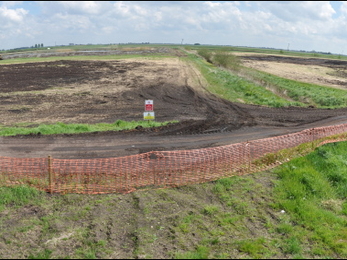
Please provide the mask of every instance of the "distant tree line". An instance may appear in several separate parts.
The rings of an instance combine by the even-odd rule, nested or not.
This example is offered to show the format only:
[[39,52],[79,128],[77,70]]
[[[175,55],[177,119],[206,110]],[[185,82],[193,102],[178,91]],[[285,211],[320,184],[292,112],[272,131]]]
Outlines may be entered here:
[[35,44],[35,46],[31,46],[31,48],[37,48],[44,47],[43,43],[39,44]]

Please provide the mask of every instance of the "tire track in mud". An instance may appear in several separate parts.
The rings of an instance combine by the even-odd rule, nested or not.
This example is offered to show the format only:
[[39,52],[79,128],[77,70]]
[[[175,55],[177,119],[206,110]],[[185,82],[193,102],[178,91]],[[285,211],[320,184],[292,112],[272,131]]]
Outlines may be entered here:
[[172,135],[163,135],[156,133],[112,133],[100,135],[96,134],[61,136],[52,137],[50,136],[38,136],[32,137],[28,136],[16,137],[0,137],[0,143],[2,148],[0,151],[0,156],[23,158],[46,157],[50,154],[53,158],[62,159],[93,158],[102,158],[126,156],[152,151],[177,150],[195,149],[219,146],[276,136],[283,135],[300,131],[310,128],[347,123],[347,116],[342,115],[325,119],[307,124],[288,127],[262,126],[245,127],[229,132],[222,132],[206,134]]

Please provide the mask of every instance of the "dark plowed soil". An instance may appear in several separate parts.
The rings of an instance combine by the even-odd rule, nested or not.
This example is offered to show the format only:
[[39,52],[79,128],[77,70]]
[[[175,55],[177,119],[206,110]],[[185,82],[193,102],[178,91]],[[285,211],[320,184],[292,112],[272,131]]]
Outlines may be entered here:
[[[111,123],[119,119],[131,121],[143,119],[144,101],[151,98],[154,102],[154,108],[156,115],[156,121],[177,120],[181,122],[163,127],[148,129],[139,128],[130,131],[93,133],[89,134],[74,135],[73,138],[85,138],[88,143],[98,142],[104,136],[114,136],[113,145],[115,149],[125,139],[130,139],[136,144],[136,138],[146,136],[163,136],[161,143],[153,145],[152,149],[178,149],[170,143],[165,145],[166,140],[165,136],[180,136],[187,141],[179,149],[188,149],[197,147],[194,143],[187,142],[192,134],[220,134],[228,133],[232,135],[233,131],[244,128],[261,127],[277,127],[283,128],[301,126],[316,122],[318,127],[320,121],[328,118],[340,116],[343,122],[347,109],[334,110],[292,107],[286,108],[270,108],[229,102],[206,92],[201,84],[191,83],[193,68],[175,58],[163,61],[139,59],[98,61],[75,61],[63,60],[48,62],[2,65],[0,67],[0,122],[5,125],[14,125],[20,123],[25,123],[34,126],[39,124],[60,122],[69,123],[97,123],[102,122]],[[64,135],[45,137],[38,135],[25,136],[2,138],[2,156],[22,156],[20,147],[13,147],[14,140],[33,139],[31,149],[26,152],[26,156],[40,156],[35,151],[42,148],[35,147],[35,138],[46,138],[51,150],[55,150],[54,139],[61,139]],[[306,59],[302,62],[326,63],[332,65],[341,61],[330,61],[319,59]],[[283,62],[293,62],[291,57],[281,57]],[[101,157],[108,156],[95,153],[88,156]],[[276,56],[261,57],[268,59],[280,59]],[[87,157],[81,153],[69,157]],[[133,153],[145,151],[135,149]],[[64,157],[63,151],[58,157]],[[68,150],[73,151],[73,144]],[[246,56],[247,59],[258,58]],[[200,75],[196,74],[195,78],[199,79]],[[71,134],[65,137],[71,139]],[[146,150],[152,150],[147,145]],[[130,154],[128,149],[124,154]],[[110,156],[116,155],[110,152]]]
[[248,56],[240,56],[241,59],[248,60],[269,61],[287,63],[297,64],[308,65],[332,66],[335,68],[338,66],[341,66],[346,67],[347,65],[347,61],[341,60],[333,60],[318,58],[304,58],[290,57],[275,55],[254,55],[250,56],[246,55]]

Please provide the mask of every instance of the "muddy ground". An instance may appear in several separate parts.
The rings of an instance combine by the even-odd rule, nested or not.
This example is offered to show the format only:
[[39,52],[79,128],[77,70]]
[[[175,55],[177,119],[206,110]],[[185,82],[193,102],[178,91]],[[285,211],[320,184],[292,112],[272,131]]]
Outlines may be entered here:
[[[286,108],[270,108],[231,102],[219,98],[205,91],[205,83],[203,78],[193,65],[182,61],[179,57],[183,53],[172,51],[173,58],[154,59],[146,58],[111,60],[62,60],[43,62],[0,65],[0,123],[7,126],[22,125],[36,126],[43,123],[49,124],[58,122],[71,123],[112,123],[119,119],[130,121],[143,119],[144,105],[146,99],[154,100],[155,121],[179,120],[180,123],[154,129],[136,129],[131,131],[98,133],[75,135],[65,135],[67,141],[62,141],[64,135],[54,136],[1,137],[2,150],[0,156],[23,157],[39,157],[51,152],[58,158],[112,157],[139,153],[154,150],[188,149],[225,144],[244,140],[240,134],[233,136],[234,131],[245,129],[242,133],[247,134],[247,140],[254,138],[248,136],[255,128],[271,133],[268,129],[281,128],[283,134],[291,127],[305,126],[316,122],[317,127],[322,120],[339,116],[338,122],[344,122],[347,109],[336,110],[292,107]],[[346,65],[341,61],[333,61],[318,59],[307,59],[276,56],[255,56],[242,56],[243,63],[254,66],[255,62],[263,62],[263,68],[268,67],[271,62],[290,64],[302,64],[333,68],[337,71],[343,71]],[[103,148],[107,144],[108,149],[98,153],[96,147],[86,145],[93,143]],[[217,137],[212,141],[204,142],[205,134]],[[182,138],[180,145],[175,144],[173,136]],[[81,141],[74,147],[72,139]],[[145,138],[147,141],[145,147],[140,147]],[[200,144],[196,144],[194,140],[198,135]],[[254,137],[265,136],[257,132]],[[346,83],[341,82],[341,88]],[[132,141],[125,144],[128,139]],[[219,138],[223,138],[223,142]]]

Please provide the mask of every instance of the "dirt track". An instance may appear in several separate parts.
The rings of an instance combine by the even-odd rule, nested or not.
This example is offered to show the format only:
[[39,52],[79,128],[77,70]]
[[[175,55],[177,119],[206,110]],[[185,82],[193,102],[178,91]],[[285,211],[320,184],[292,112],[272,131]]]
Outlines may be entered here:
[[113,122],[118,119],[129,120],[141,120],[143,116],[144,104],[145,99],[153,99],[157,121],[178,120],[182,123],[155,129],[136,129],[131,131],[95,133],[77,135],[0,137],[0,156],[19,157],[45,157],[50,154],[55,158],[89,158],[122,156],[156,150],[189,149],[221,145],[284,134],[318,126],[343,123],[347,123],[347,109],[331,110],[319,110],[311,108],[299,108],[293,107],[276,109],[229,102],[218,98],[204,91],[204,80],[192,66],[183,62],[177,57],[157,60],[143,58],[143,59],[92,61],[72,61],[64,60],[49,62],[4,65],[0,65],[0,122],[5,125],[14,125],[19,123],[33,125],[58,122],[71,123],[84,123]]

